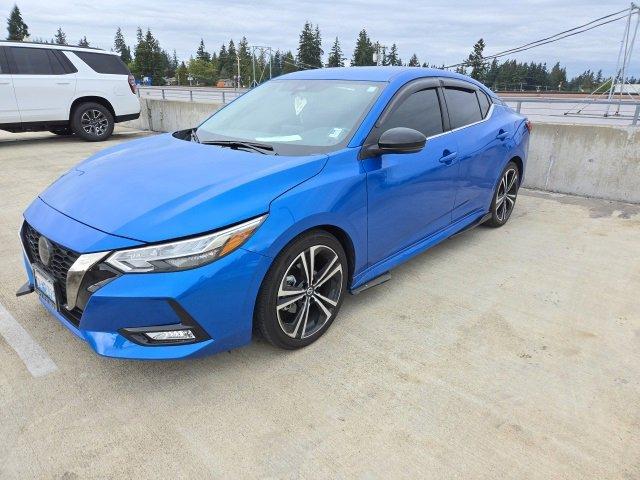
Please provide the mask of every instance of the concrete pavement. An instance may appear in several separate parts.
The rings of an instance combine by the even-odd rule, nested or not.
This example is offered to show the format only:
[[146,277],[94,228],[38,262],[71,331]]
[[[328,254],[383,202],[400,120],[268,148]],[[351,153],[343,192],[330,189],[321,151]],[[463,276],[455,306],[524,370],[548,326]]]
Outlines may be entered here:
[[17,233],[22,211],[35,195],[73,164],[105,146],[144,134],[120,128],[108,143],[94,144],[47,134],[0,135],[0,302],[54,361],[58,369],[38,378],[32,376],[12,347],[0,336],[0,479],[169,478],[302,478],[565,479],[640,478],[640,206],[522,190],[511,221],[501,229],[478,228],[448,241],[393,271],[392,281],[346,300],[339,317],[322,339],[306,349],[293,352],[277,350],[258,339],[245,348],[194,361],[159,363],[124,362],[100,358],[45,312],[33,295],[15,299],[14,292],[24,281]]

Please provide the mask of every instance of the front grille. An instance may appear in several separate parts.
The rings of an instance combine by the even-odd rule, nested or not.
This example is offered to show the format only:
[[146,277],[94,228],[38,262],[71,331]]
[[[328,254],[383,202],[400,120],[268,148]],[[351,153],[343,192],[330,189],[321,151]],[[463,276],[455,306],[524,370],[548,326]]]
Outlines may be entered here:
[[36,265],[49,274],[55,279],[62,303],[66,301],[66,282],[67,274],[70,268],[80,255],[50,240],[53,250],[48,267],[42,264],[38,251],[38,242],[41,235],[26,222],[24,222],[22,233],[22,238],[25,249],[31,263]]

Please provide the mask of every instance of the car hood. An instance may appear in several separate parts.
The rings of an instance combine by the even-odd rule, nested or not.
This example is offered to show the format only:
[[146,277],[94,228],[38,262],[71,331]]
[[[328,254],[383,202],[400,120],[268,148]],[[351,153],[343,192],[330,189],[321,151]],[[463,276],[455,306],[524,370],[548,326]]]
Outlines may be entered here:
[[298,157],[269,155],[189,142],[175,138],[170,133],[133,141],[104,150],[86,160],[62,176],[39,196],[44,202],[65,215],[103,232],[144,242],[155,242],[192,235],[221,228],[267,212],[270,204],[276,197],[320,172],[328,159],[325,155],[318,155]]

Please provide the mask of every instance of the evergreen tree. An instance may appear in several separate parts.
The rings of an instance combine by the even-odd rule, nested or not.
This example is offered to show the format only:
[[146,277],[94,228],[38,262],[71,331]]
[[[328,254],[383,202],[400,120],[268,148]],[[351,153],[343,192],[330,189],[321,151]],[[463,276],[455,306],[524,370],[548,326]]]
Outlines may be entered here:
[[87,39],[85,35],[78,43],[78,46],[83,47],[89,47],[90,45],[90,44]]
[[419,67],[420,65],[420,63],[416,54],[414,53],[411,57],[407,65],[407,66],[412,67]]
[[394,42],[389,50],[389,53],[385,57],[383,61],[383,65],[388,66],[401,66],[402,62],[398,54],[397,46]]
[[119,54],[122,61],[126,64],[130,64],[132,60],[130,48],[126,45],[125,40],[120,27],[118,27],[115,35],[114,42],[114,46],[113,50]]
[[8,33],[7,40],[18,41],[22,41],[29,36],[28,27],[23,20],[18,6],[14,4],[13,8],[8,19],[7,26]]
[[374,46],[365,29],[362,29],[359,33],[351,62],[351,66],[370,66],[376,64],[373,60]]
[[170,60],[170,66],[171,70],[174,72],[174,76],[179,66],[179,60],[178,60],[176,51],[174,48],[172,56]]
[[321,47],[321,38],[318,26],[314,26],[309,22],[305,22],[305,24],[299,38],[299,45],[296,59],[298,64],[301,68],[307,68],[322,67],[322,54],[324,53]]
[[209,52],[206,51],[204,42],[202,38],[201,39],[199,46],[197,50],[196,57],[199,60],[206,61],[206,62],[210,61],[210,56]]
[[184,61],[177,67],[176,72],[176,80],[178,85],[187,85],[188,83],[187,76],[188,78],[188,70],[186,66]]
[[218,72],[219,78],[224,79],[229,77],[230,73],[228,69],[228,55],[226,45],[223,43],[219,51],[218,58]]
[[483,81],[486,73],[487,67],[483,57],[483,53],[485,46],[484,40],[480,38],[473,47],[473,50],[470,54],[467,60],[467,65],[470,66],[471,70],[470,76],[475,79],[479,81]]
[[[227,49],[227,63],[226,68],[230,75],[237,75],[237,60],[238,54],[234,43],[232,39],[229,42]],[[241,76],[245,77],[242,73],[242,64],[241,66]],[[241,80],[248,80],[248,77]]]
[[54,43],[58,45],[67,45],[66,34],[62,31],[61,27],[59,27],[54,37]]
[[[245,36],[242,38],[238,44],[237,50],[237,54],[240,60],[240,65],[241,85],[252,85],[255,79],[253,77],[253,71],[252,56],[248,42]],[[256,76],[260,76],[259,70],[261,69],[257,58],[256,60]],[[237,59],[234,54],[233,64],[235,67],[234,71],[237,76]]]
[[327,63],[327,67],[344,67],[345,63],[344,62],[346,58],[344,57],[339,41],[338,37],[336,37],[333,45],[330,51]]
[[137,36],[138,42],[135,48],[135,59],[132,66],[132,71],[136,77],[151,77],[153,85],[163,85],[165,76],[168,68],[169,58],[168,54],[162,50],[158,42],[148,28],[144,37],[141,29],[138,28]]
[[272,78],[279,77],[282,73],[282,55],[280,51],[281,50],[276,50],[276,51],[273,56],[272,63]]
[[284,74],[294,72],[298,70],[294,57],[291,51],[287,51],[282,57],[282,73]]

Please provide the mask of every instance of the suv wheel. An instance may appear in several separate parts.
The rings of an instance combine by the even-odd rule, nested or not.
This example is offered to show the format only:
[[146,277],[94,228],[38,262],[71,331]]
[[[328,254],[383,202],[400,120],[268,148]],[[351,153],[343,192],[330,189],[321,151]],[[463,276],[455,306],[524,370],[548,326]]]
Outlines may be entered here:
[[88,141],[103,141],[110,137],[114,128],[114,118],[107,108],[100,104],[96,103],[83,103],[74,110],[71,120],[72,130],[79,136]]
[[312,343],[324,334],[338,314],[346,289],[348,270],[347,258],[341,245],[336,238],[324,231],[317,230],[305,234],[290,244],[278,255],[263,282],[257,301],[254,321],[266,340],[276,346],[287,349],[301,348]]

